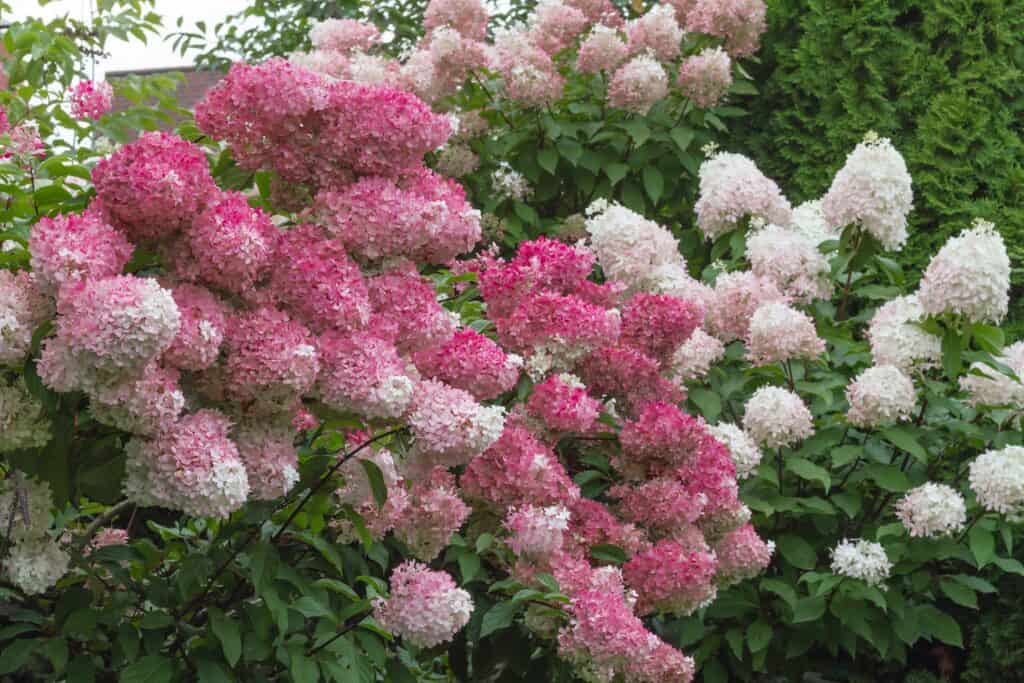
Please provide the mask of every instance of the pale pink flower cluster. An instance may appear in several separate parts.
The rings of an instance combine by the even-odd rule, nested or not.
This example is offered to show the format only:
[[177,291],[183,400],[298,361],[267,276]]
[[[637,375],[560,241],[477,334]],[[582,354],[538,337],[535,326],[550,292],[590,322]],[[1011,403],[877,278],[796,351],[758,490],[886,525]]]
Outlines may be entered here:
[[702,163],[699,172],[699,198],[694,207],[698,226],[707,238],[713,241],[740,226],[743,219],[756,220],[787,226],[791,219],[791,206],[776,184],[762,173],[752,160],[739,154],[718,152]]
[[628,49],[631,54],[649,53],[660,61],[671,61],[679,56],[684,32],[677,22],[675,10],[670,5],[656,4],[640,17],[627,22],[625,29],[628,40]]
[[309,33],[310,40],[314,47],[325,50],[330,50],[341,53],[345,53],[356,50],[364,51],[373,47],[380,39],[380,32],[374,25],[350,19],[336,19],[332,18],[323,20],[312,27]]
[[534,45],[550,55],[554,56],[573,43],[578,36],[585,31],[589,24],[587,17],[582,11],[559,0],[539,0],[528,20],[531,41]]
[[924,321],[925,313],[916,295],[894,298],[879,307],[869,322],[866,335],[870,344],[872,356],[877,365],[891,365],[899,368],[905,372],[937,366],[942,358],[941,338],[924,330],[919,324]]
[[912,379],[897,367],[889,365],[869,367],[855,378],[846,388],[846,398],[850,406],[846,416],[851,424],[863,428],[872,428],[895,422],[910,420],[917,407],[916,391]]
[[757,443],[769,448],[778,448],[792,445],[811,436],[814,432],[812,415],[802,400],[797,394],[782,388],[771,386],[764,386],[755,391],[746,404],[742,422],[744,430]]
[[937,537],[951,535],[960,532],[966,523],[966,506],[963,496],[949,485],[928,482],[911,490],[896,504],[896,515],[912,537]]
[[117,528],[106,527],[99,530],[91,540],[86,553],[106,547],[125,545],[129,543],[129,535],[126,530]]
[[427,566],[414,561],[408,561],[396,567],[390,578],[390,595],[385,599],[377,597],[374,601],[374,617],[381,625],[415,646],[422,648],[429,648],[448,641],[468,623],[474,606],[469,593],[457,587],[451,577],[445,572],[430,570]]
[[772,279],[757,276],[752,271],[739,271],[728,273],[721,273],[717,278],[708,311],[708,329],[712,334],[725,343],[748,337],[752,318],[757,310],[770,303],[784,303],[788,300]]
[[1024,447],[1016,446],[1008,446],[1002,449],[985,451],[970,464],[968,478],[970,486],[977,498],[978,504],[987,511],[1009,515],[1013,520],[1024,516]]
[[771,541],[765,541],[758,536],[752,525],[746,524],[727,534],[715,544],[714,550],[718,563],[718,568],[716,578],[720,586],[725,587],[758,576],[767,569],[775,550],[775,544]]
[[744,479],[750,477],[761,462],[763,454],[758,445],[751,436],[738,426],[732,423],[721,423],[708,427],[709,432],[719,441],[726,446],[736,469],[737,479]]
[[629,48],[616,29],[602,24],[597,24],[582,42],[578,51],[576,66],[577,71],[588,74],[604,72],[611,73],[626,60],[629,54]]
[[430,0],[424,14],[423,27],[427,33],[443,26],[447,26],[469,38],[482,41],[486,35],[488,20],[488,12],[484,3],[480,0]]
[[671,374],[679,383],[685,383],[700,379],[706,376],[712,366],[724,357],[725,347],[721,341],[710,335],[702,329],[696,329],[689,338],[674,351],[670,362]]
[[19,367],[29,353],[33,335],[37,327],[52,316],[52,303],[40,289],[38,276],[27,272],[14,272],[7,270],[0,270],[0,366]]
[[133,253],[133,247],[125,236],[107,222],[99,211],[90,210],[81,214],[59,215],[53,218],[43,217],[33,228],[29,241],[34,282],[47,293],[54,294],[65,284],[92,278],[120,275]]
[[436,380],[424,380],[418,386],[408,417],[408,423],[416,443],[418,457],[435,464],[449,466],[464,464],[489,447],[501,436],[505,420],[504,409],[500,407],[480,405],[468,392],[444,384]]
[[822,209],[831,229],[838,230],[850,225],[856,225],[874,237],[888,250],[900,250],[907,239],[907,216],[912,209],[913,197],[911,178],[903,158],[888,139],[869,133],[847,158],[846,163],[836,175],[829,190],[822,200]]
[[1016,379],[995,368],[981,362],[972,363],[969,372],[959,379],[960,388],[968,394],[966,401],[971,406],[1007,406],[1019,414],[1024,412],[1024,384],[1020,380],[1024,374],[1024,342],[1018,342],[1005,348],[996,360],[1010,369],[1018,377]]
[[678,75],[678,83],[683,94],[691,99],[698,107],[707,108],[716,106],[727,94],[733,82],[732,71],[732,63],[728,53],[720,48],[706,48],[699,53],[683,60]]
[[1011,265],[1003,238],[992,223],[977,218],[971,228],[948,240],[930,262],[920,282],[917,297],[926,315],[950,314],[964,317],[967,321],[999,323],[1008,311]]
[[672,4],[685,13],[685,25],[688,31],[702,33],[724,39],[726,50],[735,57],[747,56],[756,52],[760,44],[760,37],[767,28],[766,15],[766,6],[764,0],[673,0]]
[[660,62],[652,56],[642,54],[634,57],[616,71],[608,86],[608,102],[611,107],[643,115],[647,114],[653,105],[665,98],[668,93],[669,83],[668,76]]
[[813,320],[806,314],[782,302],[770,302],[763,305],[756,310],[750,321],[747,340],[748,356],[752,364],[758,366],[799,359],[811,360],[825,352],[825,342],[818,336]]
[[749,235],[747,243],[747,256],[754,274],[772,280],[792,301],[806,304],[818,299],[830,299],[832,288],[828,260],[814,241],[800,233],[773,225],[769,225]]
[[518,509],[512,508],[503,523],[510,535],[508,545],[517,556],[544,558],[551,556],[562,548],[565,533],[568,529],[570,515],[570,511],[561,505],[542,507],[528,505]]
[[470,514],[470,507],[464,503],[456,489],[454,476],[442,469],[435,469],[424,479],[415,483],[406,495],[398,498],[405,501],[397,505],[397,509],[390,512],[395,537],[407,546],[414,557],[425,562],[431,562],[447,546],[453,533],[457,532]]
[[107,81],[97,82],[89,80],[84,80],[71,87],[68,93],[71,104],[71,112],[74,117],[80,120],[89,119],[97,120],[111,110],[113,101],[113,88]]

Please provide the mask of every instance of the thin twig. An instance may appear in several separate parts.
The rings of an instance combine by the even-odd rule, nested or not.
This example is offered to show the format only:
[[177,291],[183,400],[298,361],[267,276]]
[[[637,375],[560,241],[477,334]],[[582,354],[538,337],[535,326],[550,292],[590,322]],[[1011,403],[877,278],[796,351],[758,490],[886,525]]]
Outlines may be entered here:
[[77,546],[79,550],[85,549],[89,544],[94,536],[101,527],[108,523],[114,518],[126,510],[130,506],[134,505],[133,501],[123,500],[105,511],[94,519],[85,530],[78,542]]

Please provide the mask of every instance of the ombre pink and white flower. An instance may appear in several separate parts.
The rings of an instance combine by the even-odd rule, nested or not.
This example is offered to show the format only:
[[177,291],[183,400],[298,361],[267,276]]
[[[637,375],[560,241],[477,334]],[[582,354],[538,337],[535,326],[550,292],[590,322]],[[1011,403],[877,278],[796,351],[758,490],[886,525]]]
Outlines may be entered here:
[[688,31],[706,34],[724,39],[726,50],[735,57],[747,56],[756,52],[760,45],[760,37],[767,28],[766,15],[766,6],[764,0],[673,0],[676,5],[689,5],[686,12],[686,27]]
[[642,54],[633,58],[615,71],[608,85],[608,103],[611,107],[642,115],[646,115],[655,104],[665,98],[668,93],[668,77],[662,65],[655,58]]
[[890,423],[909,420],[915,413],[917,406],[916,391],[912,379],[895,366],[882,365],[868,368],[855,378],[846,389],[846,398],[850,406],[846,416],[851,424],[863,428],[873,428]]
[[417,647],[428,648],[447,642],[468,623],[473,609],[473,604],[469,594],[456,586],[450,575],[444,572],[430,570],[426,565],[413,561],[408,561],[396,567],[390,578],[390,595],[386,599],[378,598],[374,599],[374,618],[386,629]]
[[564,432],[587,433],[595,427],[601,411],[601,403],[588,394],[586,386],[576,376],[564,373],[551,376],[544,381],[534,386],[533,392],[527,402],[526,409],[529,415],[542,421],[545,427],[556,432]]
[[714,582],[717,562],[714,554],[700,551],[689,551],[675,541],[660,541],[651,548],[636,555],[622,567],[627,585],[638,592],[637,612],[641,614],[649,614],[656,611],[685,616],[710,603],[718,593]]
[[810,360],[825,352],[825,343],[818,335],[813,320],[807,315],[782,302],[770,302],[759,307],[751,318],[747,339],[748,357],[755,366],[800,359]]
[[669,374],[682,384],[700,379],[706,376],[712,366],[724,357],[725,351],[725,345],[718,339],[708,334],[703,329],[697,328],[683,344],[679,345],[673,353],[669,365]]
[[330,18],[317,23],[310,29],[309,37],[312,44],[316,49],[345,53],[356,50],[365,51],[374,47],[380,39],[380,32],[373,24],[350,19],[340,19]]
[[628,22],[625,29],[628,39],[629,53],[633,55],[649,53],[661,61],[672,61],[679,56],[684,33],[677,20],[675,10],[669,5],[657,4],[641,16]]
[[728,54],[720,48],[706,48],[696,55],[684,59],[679,70],[678,83],[684,95],[690,98],[698,107],[707,108],[716,106],[727,94],[733,82],[731,60]]
[[750,234],[747,243],[747,254],[753,274],[770,279],[777,284],[780,290],[794,301],[807,304],[817,299],[826,299],[830,297],[832,290],[828,260],[812,239],[792,230],[771,225]]
[[752,317],[757,310],[770,303],[786,303],[788,299],[773,281],[764,277],[760,277],[749,271],[738,271],[730,273],[721,273],[717,278],[708,311],[707,324],[709,332],[725,343],[748,337]]
[[765,386],[758,389],[747,402],[742,422],[744,430],[757,443],[769,448],[778,448],[792,445],[811,436],[814,432],[812,415],[807,407],[797,394],[781,388],[772,386]]
[[775,545],[772,541],[764,541],[750,524],[746,524],[727,534],[714,545],[714,552],[717,559],[716,580],[720,586],[726,587],[757,576],[766,570],[774,553]]
[[513,508],[505,518],[504,525],[510,534],[507,544],[517,556],[522,556],[543,559],[548,558],[562,548],[564,537],[569,525],[570,511],[561,505],[542,507],[528,505],[517,509]]
[[791,206],[775,182],[766,177],[751,159],[739,154],[718,152],[702,163],[699,172],[699,198],[694,207],[698,226],[707,238],[713,241],[739,227],[744,219],[757,220],[780,225],[789,225],[792,212]]
[[966,524],[966,506],[963,496],[949,485],[928,482],[911,490],[896,504],[896,515],[912,537],[936,537],[947,536],[960,532]]
[[629,49],[617,29],[601,24],[597,24],[582,42],[577,54],[576,68],[580,73],[589,74],[594,74],[602,72],[611,73],[629,57]]

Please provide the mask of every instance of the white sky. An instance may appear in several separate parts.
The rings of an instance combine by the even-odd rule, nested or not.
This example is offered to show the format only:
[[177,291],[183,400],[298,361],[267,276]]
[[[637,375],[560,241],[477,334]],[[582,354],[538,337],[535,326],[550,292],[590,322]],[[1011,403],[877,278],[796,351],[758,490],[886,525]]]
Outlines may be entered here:
[[[191,63],[191,57],[183,57],[175,53],[170,42],[165,42],[162,37],[152,37],[146,45],[136,40],[129,43],[114,41],[109,44],[108,50],[110,57],[97,62],[96,77],[101,79],[107,70],[136,69],[187,65]],[[209,29],[227,15],[245,8],[249,0],[156,0],[155,12],[163,17],[164,35],[177,31],[176,20],[179,16],[185,17],[182,28],[192,30],[196,21],[205,20]],[[20,19],[30,15],[47,19],[68,15],[78,18],[88,18],[92,0],[57,0],[41,7],[36,0],[7,0],[13,11],[13,16],[4,19]]]

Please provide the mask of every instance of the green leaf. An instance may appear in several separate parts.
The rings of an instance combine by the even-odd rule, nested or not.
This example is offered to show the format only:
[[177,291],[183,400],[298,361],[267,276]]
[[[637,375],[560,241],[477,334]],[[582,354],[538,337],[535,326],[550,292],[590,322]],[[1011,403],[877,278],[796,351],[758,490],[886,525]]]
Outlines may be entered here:
[[1005,344],[1005,336],[1003,331],[998,327],[981,323],[975,323],[971,329],[971,338],[978,342],[978,346],[983,350],[993,354],[1000,354]]
[[906,427],[892,427],[881,430],[882,437],[898,448],[910,454],[917,460],[923,464],[927,463],[929,458],[927,452],[921,444],[919,443],[911,429]]
[[713,423],[721,413],[722,405],[720,397],[716,392],[700,387],[695,387],[689,390],[689,398],[696,406],[704,418]]
[[650,128],[641,120],[632,120],[621,124],[622,128],[626,130],[633,139],[635,143],[636,147],[640,147],[650,138],[651,132]]
[[387,500],[387,488],[381,471],[376,463],[364,457],[360,462],[365,471],[371,487],[374,498],[378,508],[383,507]]
[[958,604],[974,609],[978,609],[977,597],[975,592],[968,587],[960,583],[947,579],[943,579],[940,583],[941,590],[952,600]]
[[773,593],[783,599],[792,610],[798,602],[797,595],[795,589],[788,583],[780,579],[770,578],[761,580],[761,590]]
[[389,658],[386,668],[387,672],[386,683],[417,683],[417,679],[413,674],[401,660],[397,658]]
[[865,472],[870,478],[874,480],[879,487],[890,492],[905,492],[911,488],[911,484],[907,476],[897,466],[880,464],[876,463],[865,468]]
[[1017,560],[1012,558],[1003,558],[997,557],[992,560],[994,564],[1004,571],[1013,573],[1024,576],[1024,564]]
[[537,151],[537,160],[540,166],[551,174],[554,174],[556,170],[558,162],[558,154],[556,150],[548,148]]
[[480,571],[481,567],[481,561],[479,556],[472,552],[463,552],[458,557],[458,563],[462,577],[462,584],[468,583],[474,579]]
[[227,617],[222,610],[216,607],[210,607],[208,611],[213,632],[221,643],[225,659],[232,668],[236,665],[241,655],[242,649],[241,633],[237,621]]
[[290,665],[290,673],[294,683],[315,683],[320,680],[320,673],[318,665],[316,661],[299,652],[293,652],[291,656]]
[[995,557],[995,538],[992,532],[979,526],[975,526],[969,533],[969,545],[971,552],[978,564],[978,568],[982,568],[991,562]]
[[147,655],[122,670],[120,676],[120,683],[166,683],[171,680],[174,670],[173,662],[169,658],[158,655]]
[[826,607],[826,600],[825,596],[818,596],[804,598],[799,601],[794,609],[793,622],[794,624],[817,621],[824,615]]
[[199,683],[231,683],[236,680],[223,666],[220,662],[203,657],[195,659]]
[[928,633],[945,643],[963,649],[962,633],[959,625],[953,617],[931,606],[921,606],[920,624],[922,628],[926,629]]
[[653,204],[657,205],[658,202],[662,196],[664,189],[664,178],[660,171],[654,166],[648,166],[643,169],[642,176],[644,187]]
[[956,381],[960,374],[962,363],[962,353],[963,351],[962,340],[956,330],[949,329],[943,337],[941,346],[942,356],[942,365],[948,379],[952,381]]
[[775,541],[780,553],[787,562],[793,566],[802,569],[814,569],[817,564],[817,556],[813,547],[801,537],[791,534],[784,534]]
[[734,627],[725,634],[725,638],[735,658],[741,661],[743,660],[744,644],[744,637],[743,632],[739,627]]
[[762,621],[757,621],[748,628],[747,637],[749,648],[752,653],[758,652],[766,647],[770,643],[773,633],[771,626]]
[[483,638],[499,630],[509,627],[513,622],[514,618],[520,607],[520,603],[512,602],[501,602],[492,606],[484,615],[481,624],[480,638]]
[[0,657],[0,675],[12,673],[17,671],[22,668],[29,659],[32,653],[39,646],[39,641],[32,639],[22,639],[14,641],[4,649]]
[[827,494],[831,484],[831,478],[828,471],[806,459],[793,457],[786,460],[786,468],[794,473],[801,478],[807,480],[821,482]]
[[629,172],[629,168],[626,164],[618,163],[611,163],[604,167],[604,171],[610,180],[613,186],[619,183]]
[[622,564],[626,562],[627,557],[625,551],[621,548],[617,546],[609,544],[597,544],[591,547],[590,552],[592,558],[600,562],[604,562],[612,564]]
[[670,130],[670,135],[678,147],[681,152],[686,152],[689,146],[692,142],[695,136],[695,130],[685,127],[677,127]]

